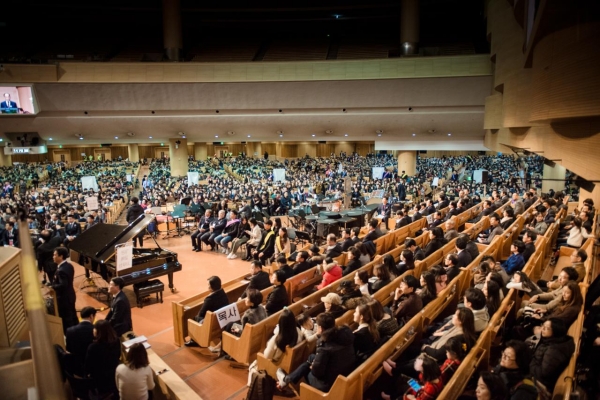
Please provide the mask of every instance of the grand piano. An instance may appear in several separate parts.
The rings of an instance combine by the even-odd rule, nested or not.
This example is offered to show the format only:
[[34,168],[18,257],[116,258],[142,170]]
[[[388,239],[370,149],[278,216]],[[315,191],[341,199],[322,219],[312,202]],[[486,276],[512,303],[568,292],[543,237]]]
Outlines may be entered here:
[[169,287],[174,293],[173,278],[173,272],[181,271],[182,265],[178,262],[177,253],[161,248],[155,240],[157,248],[133,248],[133,256],[132,267],[116,272],[116,250],[114,246],[129,242],[147,227],[154,218],[148,215],[141,215],[128,225],[98,224],[86,230],[69,244],[69,248],[74,251],[100,264],[105,264],[110,278],[117,276],[123,279],[126,286],[142,282],[162,276],[168,275]]

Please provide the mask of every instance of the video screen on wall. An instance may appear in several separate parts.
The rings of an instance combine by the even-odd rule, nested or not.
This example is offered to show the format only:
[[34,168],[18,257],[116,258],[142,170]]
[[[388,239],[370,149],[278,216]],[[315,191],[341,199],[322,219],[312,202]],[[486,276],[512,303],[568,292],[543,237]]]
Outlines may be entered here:
[[5,115],[12,115],[35,114],[37,113],[32,88],[31,86],[0,86],[0,91],[1,95],[0,100],[0,114]]

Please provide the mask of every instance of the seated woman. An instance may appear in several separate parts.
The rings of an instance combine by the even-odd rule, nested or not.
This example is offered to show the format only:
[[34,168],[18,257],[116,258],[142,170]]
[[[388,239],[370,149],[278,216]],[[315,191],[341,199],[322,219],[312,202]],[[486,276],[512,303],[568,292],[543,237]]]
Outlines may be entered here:
[[487,371],[483,371],[480,375],[475,392],[477,400],[506,400],[508,395],[508,391],[503,381],[499,376]]
[[371,308],[371,312],[376,323],[377,329],[379,333],[381,343],[385,342],[395,334],[399,330],[399,326],[396,319],[389,314],[385,312],[380,302],[376,300],[372,300],[368,302],[368,306]]
[[423,309],[423,305],[422,298],[416,294],[416,291],[419,287],[419,282],[413,275],[407,275],[402,280],[399,286],[394,293],[394,300],[391,308],[393,315],[397,321],[398,325],[401,327]]
[[[241,328],[237,327],[238,323],[231,322],[226,325],[223,330],[238,336],[242,333],[244,326],[248,323],[254,325],[268,317],[265,309],[262,305],[263,297],[262,293],[258,289],[248,288],[246,292],[247,296],[244,300],[245,304],[248,308],[244,313],[241,320]],[[214,348],[217,353],[220,349],[220,344]]]
[[576,248],[580,248],[583,243],[584,239],[591,236],[587,230],[582,226],[583,222],[581,218],[575,217],[572,221],[572,227],[570,228],[568,236],[563,238],[559,237],[556,242],[558,248],[565,246]]
[[414,270],[415,266],[415,262],[414,255],[410,250],[406,249],[401,252],[400,257],[400,263],[397,264],[396,269],[398,276],[402,275],[405,272],[409,270]]
[[510,282],[506,286],[507,289],[515,288],[517,290],[522,291],[528,293],[530,297],[543,293],[539,286],[532,281],[525,273],[521,271],[517,271],[511,278]]
[[369,277],[367,271],[361,270],[363,271],[357,271],[354,276],[354,281],[363,295],[369,296],[370,298],[371,291],[370,286],[368,281]]
[[240,219],[238,219],[238,212],[235,210],[231,210],[230,213],[229,218],[224,229],[221,234],[214,239],[216,244],[222,247],[222,252],[229,255],[228,243],[234,240],[238,236],[238,232],[240,225]]
[[539,341],[533,350],[533,356],[529,367],[532,375],[538,382],[543,384],[550,394],[553,392],[554,386],[563,370],[568,364],[571,357],[575,350],[575,344],[572,337],[567,334],[568,327],[562,320],[555,318],[550,318],[542,324],[540,335],[541,336]]
[[373,270],[373,274],[376,279],[371,281],[371,293],[373,294],[391,282],[390,272],[385,264],[380,264],[375,266]]
[[391,277],[395,278],[399,276],[398,270],[393,256],[389,254],[387,254],[383,256],[381,260],[382,264],[386,267],[389,272]]
[[348,249],[347,254],[348,261],[343,270],[343,276],[349,275],[359,269],[362,265],[359,259],[361,255],[360,251],[354,246],[352,246]]
[[251,256],[252,252],[260,243],[262,239],[262,231],[255,218],[250,218],[249,220],[250,232],[248,232],[249,236],[249,240],[246,243],[246,256],[242,259],[243,261],[252,260]]
[[308,251],[309,257],[307,261],[309,264],[311,268],[316,266],[322,263],[323,261],[323,256],[324,255],[320,254],[320,250],[318,246],[314,245],[308,249]]
[[290,310],[286,309],[281,313],[278,323],[273,335],[267,343],[264,353],[265,358],[272,360],[276,363],[285,352],[287,346],[294,347],[304,339],[301,330],[297,327],[295,315]]
[[274,254],[274,258],[277,258],[281,253],[287,257],[291,254],[291,242],[288,237],[287,228],[281,227],[279,229],[277,238],[275,240]]
[[379,332],[377,329],[376,322],[368,305],[364,304],[356,307],[354,314],[354,320],[358,325],[357,329],[353,331],[354,337],[354,348],[356,355],[356,360],[357,364],[360,364],[367,360],[375,351],[379,344],[380,337]]
[[583,304],[583,299],[579,285],[574,281],[570,281],[562,288],[562,296],[559,302],[552,302],[547,305],[554,305],[545,310],[541,309],[534,309],[532,313],[527,313],[521,326],[523,328],[517,330],[521,338],[529,337],[531,333],[539,336],[541,330],[540,326],[546,321],[551,318],[560,320],[568,327],[576,320]]
[[420,296],[424,307],[430,302],[436,298],[437,298],[437,290],[435,280],[435,276],[431,271],[426,271],[421,274],[420,282],[421,288],[415,292]]
[[523,380],[530,377],[529,370],[531,359],[531,352],[528,346],[521,341],[513,340],[508,341],[500,359],[500,363],[494,368],[492,372],[501,378],[508,390],[510,400],[538,400],[538,391],[534,385],[524,383]]
[[444,236],[444,231],[439,227],[434,227],[430,232],[430,240],[424,249],[425,257],[427,257],[443,247],[445,245],[448,243]]
[[324,260],[323,270],[324,270],[322,281],[317,287],[317,289],[321,289],[340,279],[342,276],[342,271],[341,267],[334,262],[328,262],[329,258],[328,260]]
[[265,306],[266,311],[269,316],[281,310],[288,305],[289,301],[286,289],[284,285],[286,281],[286,271],[279,269],[271,274],[271,278],[270,280],[274,287],[273,291],[268,295]]
[[117,367],[120,363],[121,349],[120,342],[115,331],[108,320],[99,320],[94,325],[94,342],[89,345],[87,350],[84,368],[86,375],[93,380],[94,391],[103,398],[111,394],[115,396],[119,395],[115,380],[115,375]]
[[341,298],[342,304],[347,310],[354,309],[359,305],[363,304],[367,304],[370,300],[369,296],[363,294],[355,284],[351,281],[342,281],[339,286],[338,293]]
[[291,383],[297,384],[304,377],[309,385],[327,393],[339,375],[346,376],[353,371],[355,365],[354,336],[350,328],[344,325],[336,328],[334,316],[327,312],[320,314],[317,318],[317,332],[320,337],[317,343],[316,354],[311,354],[306,362],[302,364],[294,371],[287,375],[282,369],[278,369],[276,374],[278,383],[280,389]]
[[486,298],[486,306],[490,317],[494,315],[499,308],[501,303],[500,299],[500,295],[501,289],[495,281],[487,281],[484,285],[482,291]]
[[354,245],[360,252],[361,256],[360,254],[359,261],[361,262],[361,266],[365,265],[371,261],[371,258],[369,254],[365,245],[361,242],[359,242]]
[[435,277],[436,286],[436,290],[438,294],[439,293],[447,287],[448,279],[447,271],[444,267],[440,265],[436,265],[436,266],[431,267],[429,271],[433,273]]
[[344,314],[347,310],[342,306],[342,302],[340,297],[335,293],[328,293],[326,296],[321,298],[321,300],[324,304],[325,312],[329,313],[335,317],[333,318],[338,318]]
[[441,363],[444,359],[446,355],[445,345],[450,338],[455,337],[459,337],[467,346],[468,351],[475,343],[477,338],[475,329],[474,316],[472,311],[466,307],[462,307],[457,310],[453,316],[451,322],[443,326],[432,334],[428,340],[430,344],[424,345],[421,350]]

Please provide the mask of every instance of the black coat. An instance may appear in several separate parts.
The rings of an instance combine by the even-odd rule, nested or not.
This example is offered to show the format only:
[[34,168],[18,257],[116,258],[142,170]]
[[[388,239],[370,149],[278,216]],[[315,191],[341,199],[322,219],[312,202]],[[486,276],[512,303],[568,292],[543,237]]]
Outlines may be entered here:
[[[456,268],[467,267],[472,261],[472,257],[470,253],[469,253],[467,249],[466,249],[462,251],[460,251],[457,255],[458,261],[456,266],[458,267]],[[451,281],[450,277],[448,277],[448,281]]]
[[424,250],[424,256],[427,257],[436,251],[442,248],[447,242],[445,239],[435,238],[434,237],[427,245]]
[[83,376],[83,371],[88,347],[94,341],[93,328],[93,324],[86,320],[74,326],[68,328],[66,332],[66,348],[70,355],[70,361],[69,363],[72,368],[72,371],[76,373],[80,376]]
[[111,309],[106,318],[111,324],[119,337],[125,333],[133,329],[132,324],[130,303],[127,297],[123,291],[120,291],[114,298],[111,307]]
[[59,315],[63,320],[63,325],[68,327],[77,324],[77,317],[75,307],[76,296],[73,285],[74,273],[74,269],[73,265],[67,262],[63,262],[58,268],[54,276],[54,280],[52,286],[56,294]]
[[378,228],[374,230],[367,233],[363,239],[363,243],[366,242],[370,241],[372,242],[379,238],[379,237],[383,236],[383,234]]
[[71,223],[68,223],[65,227],[65,232],[67,236],[77,236],[81,234],[81,227],[79,223],[80,222],[75,222]]
[[265,308],[269,316],[281,310],[288,305],[288,297],[286,289],[283,285],[276,285],[273,290],[268,296],[266,302]]
[[128,210],[126,216],[126,220],[129,224],[130,223],[136,219],[141,215],[144,214],[144,209],[138,204],[133,204]]
[[356,363],[360,364],[365,361],[375,352],[377,348],[377,344],[374,339],[371,333],[367,327],[364,327],[354,332],[354,347],[356,355]]
[[530,365],[530,371],[533,376],[547,387],[551,393],[560,375],[568,364],[571,357],[575,350],[575,345],[571,336],[566,335],[561,338],[550,337],[552,338],[542,338],[535,349]]
[[100,343],[94,342],[88,347],[85,362],[85,373],[91,377],[94,382],[95,387],[102,393],[116,392],[116,386],[115,375],[116,369],[120,362],[121,351],[119,339],[112,343]]
[[302,262],[295,263],[293,267],[294,275],[297,275],[311,268],[311,265],[306,261]]
[[358,259],[351,259],[344,268],[343,271],[343,276],[345,276],[354,272],[359,269],[362,265]]
[[310,385],[327,393],[339,375],[346,376],[352,372],[355,366],[354,336],[351,330],[347,326],[335,327],[328,336],[326,341],[319,339],[317,345],[316,352],[309,378]]
[[528,377],[520,372],[519,370],[511,370],[497,365],[492,372],[500,376],[500,377],[508,389],[509,393],[508,399],[513,400],[538,400],[538,391],[534,386],[521,383],[524,379]]
[[403,227],[411,223],[411,221],[410,217],[409,217],[405,215],[405,216],[401,218],[397,223],[396,221],[395,229],[398,229]]
[[211,293],[205,298],[202,306],[197,316],[196,317],[196,321],[200,321],[203,320],[207,312],[209,311],[213,312],[229,304],[229,300],[224,290],[221,288]]
[[340,256],[341,255],[343,251],[342,246],[338,243],[336,243],[334,247],[330,249],[327,249],[325,255],[327,257],[335,258]]
[[20,246],[18,230],[13,228],[12,232],[10,234],[8,230],[3,230],[0,234],[0,245],[4,245],[9,246],[10,244],[11,239],[14,247],[20,248]]
[[354,243],[351,238],[346,238],[341,244],[342,251],[347,251],[350,247],[354,245]]
[[38,262],[38,266],[43,268],[44,271],[56,271],[57,267],[53,260],[53,253],[55,249],[61,245],[62,241],[59,237],[54,236],[46,242],[41,244],[37,247],[36,252]]
[[242,295],[241,298],[247,297],[247,289],[256,289],[260,291],[272,285],[269,278],[269,274],[266,272],[261,270],[261,271],[251,277],[250,282],[246,290]]
[[533,243],[528,243],[525,245],[525,249],[522,255],[524,255],[523,256],[525,263],[527,263],[530,257],[534,254],[535,250],[535,244]]

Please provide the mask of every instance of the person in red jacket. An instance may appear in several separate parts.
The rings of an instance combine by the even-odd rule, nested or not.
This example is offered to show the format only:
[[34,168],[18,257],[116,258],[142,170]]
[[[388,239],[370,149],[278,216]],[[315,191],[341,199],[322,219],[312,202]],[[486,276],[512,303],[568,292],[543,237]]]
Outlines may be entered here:
[[326,258],[323,263],[323,270],[324,270],[322,282],[317,286],[317,289],[321,289],[338,280],[342,277],[342,271],[341,267],[334,262],[329,258]]

